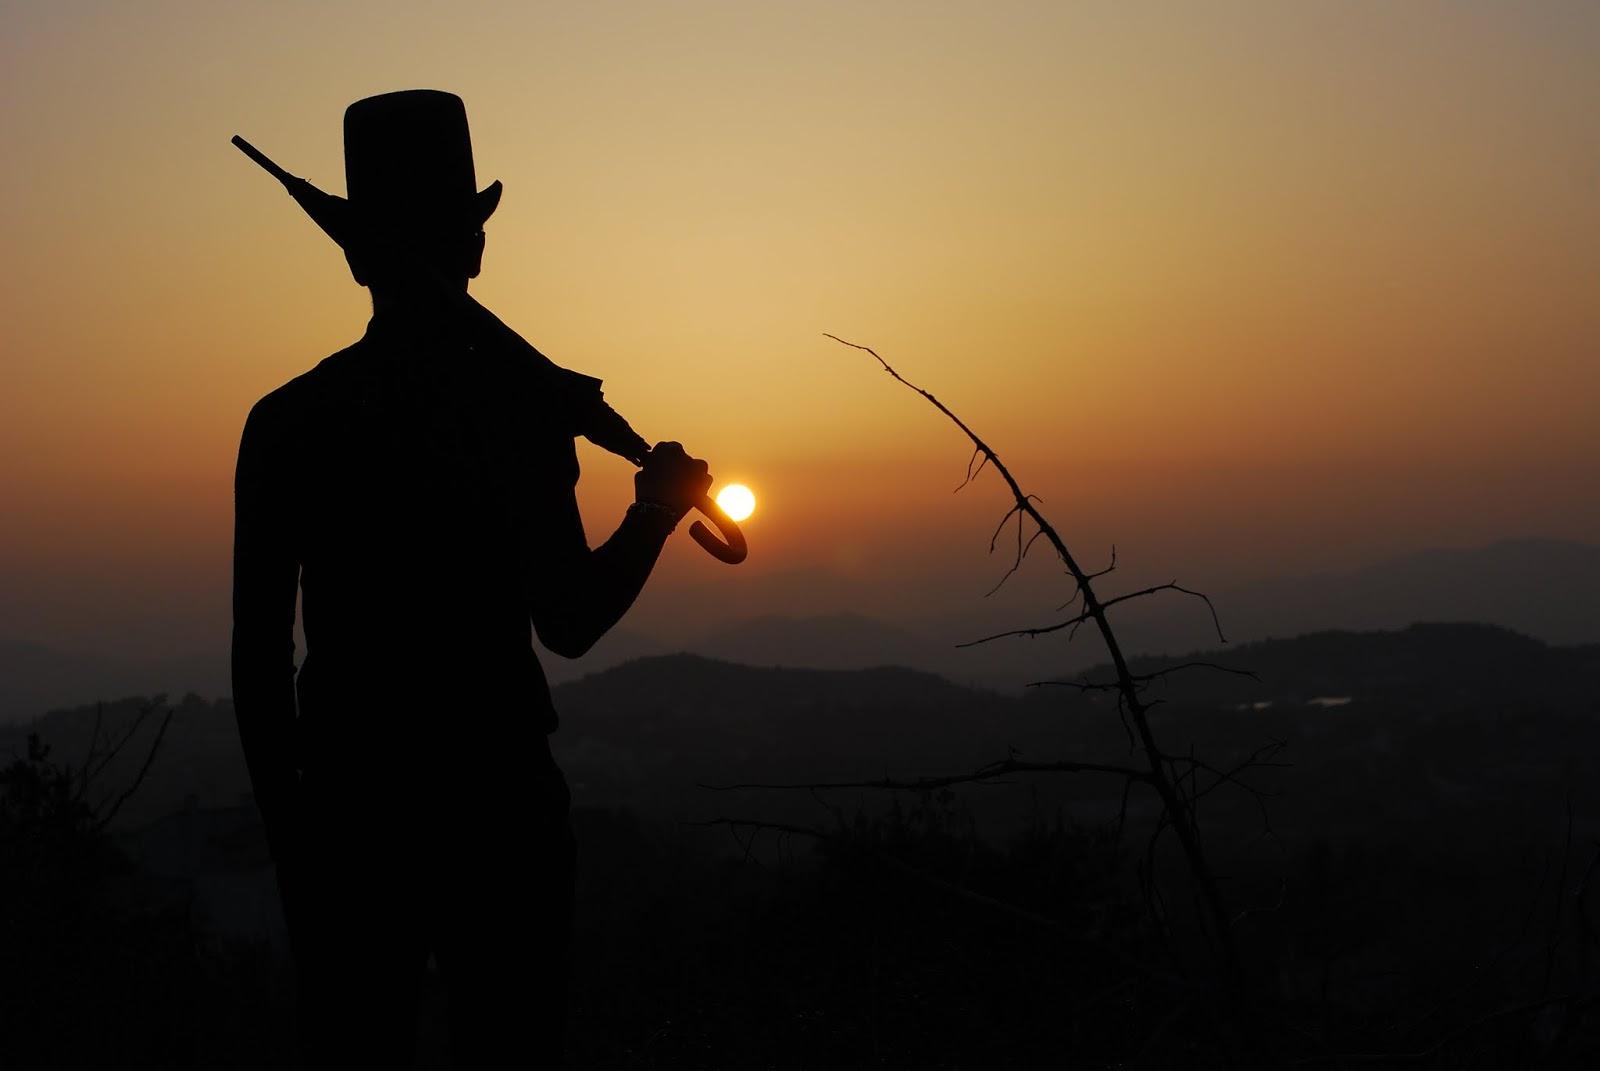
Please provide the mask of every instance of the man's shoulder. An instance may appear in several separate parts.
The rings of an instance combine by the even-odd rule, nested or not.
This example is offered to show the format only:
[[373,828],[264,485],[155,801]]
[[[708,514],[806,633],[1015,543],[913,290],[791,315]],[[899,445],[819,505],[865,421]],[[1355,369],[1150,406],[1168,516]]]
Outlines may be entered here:
[[247,427],[270,428],[294,423],[341,393],[341,388],[349,373],[360,360],[363,344],[359,341],[321,360],[318,364],[264,395],[253,406],[247,419]]

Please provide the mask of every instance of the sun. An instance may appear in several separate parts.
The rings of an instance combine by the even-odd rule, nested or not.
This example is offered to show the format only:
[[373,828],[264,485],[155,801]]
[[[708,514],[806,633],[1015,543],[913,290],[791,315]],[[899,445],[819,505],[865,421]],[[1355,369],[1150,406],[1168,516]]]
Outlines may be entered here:
[[755,505],[755,497],[748,487],[740,484],[731,484],[724,487],[716,496],[717,505],[733,520],[737,522],[745,521],[753,512]]

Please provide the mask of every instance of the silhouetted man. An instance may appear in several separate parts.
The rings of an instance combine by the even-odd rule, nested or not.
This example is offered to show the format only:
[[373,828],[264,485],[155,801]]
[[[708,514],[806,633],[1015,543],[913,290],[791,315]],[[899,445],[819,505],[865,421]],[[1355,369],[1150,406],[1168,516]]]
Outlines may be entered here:
[[[389,244],[347,254],[355,280],[371,289],[374,313],[363,338],[257,402],[243,430],[236,479],[233,681],[241,739],[278,868],[301,989],[302,1039],[315,1067],[408,1067],[413,1054],[421,973],[431,952],[444,976],[457,1067],[560,1062],[573,880],[567,788],[547,745],[557,719],[529,632],[555,653],[577,658],[622,616],[642,588],[672,527],[711,484],[705,467],[672,442],[655,447],[636,479],[637,501],[604,545],[589,549],[573,492],[579,469],[561,395],[525,361],[510,360],[467,330],[439,283],[462,292],[480,270],[484,222],[499,202],[499,183],[477,192],[464,106],[452,94],[416,90],[359,100],[345,112],[346,181],[352,210]],[[307,654],[296,676],[292,635],[298,586]]]

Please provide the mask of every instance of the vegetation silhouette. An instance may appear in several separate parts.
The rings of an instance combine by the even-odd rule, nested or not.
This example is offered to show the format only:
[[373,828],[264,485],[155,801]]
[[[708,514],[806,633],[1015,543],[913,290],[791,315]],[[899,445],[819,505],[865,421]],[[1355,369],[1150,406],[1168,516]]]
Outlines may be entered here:
[[[1083,940],[1159,965],[1139,891],[1126,877],[1153,814],[1133,803],[1122,843],[1113,839],[1121,786],[1106,778],[1016,774],[1013,782],[886,796],[870,790],[824,795],[843,816],[830,841],[766,834],[746,852],[726,832],[688,826],[708,808],[693,782],[756,775],[763,781],[858,780],[959,769],[974,756],[1072,754],[1115,762],[1127,746],[1107,696],[1068,688],[1000,696],[906,670],[819,671],[742,666],[679,654],[639,661],[553,689],[564,727],[551,742],[580,802],[571,815],[579,842],[569,1060],[581,1068],[907,1067],[1105,1067],[1126,1062],[1173,1012],[1172,987]],[[1268,1066],[1590,1067],[1600,1039],[1583,972],[1595,949],[1591,827],[1600,783],[1599,647],[1549,647],[1497,628],[1438,624],[1385,633],[1334,632],[1242,645],[1230,655],[1262,679],[1206,674],[1158,691],[1151,729],[1170,749],[1235,764],[1263,734],[1287,740],[1295,767],[1257,770],[1251,782],[1270,796],[1270,839],[1250,796],[1207,796],[1203,832],[1232,897],[1249,912],[1236,929],[1255,984],[1250,1037]],[[263,831],[236,796],[249,788],[230,701],[182,700],[148,777],[99,840],[124,856],[75,880],[73,897],[34,897],[30,913],[10,913],[2,1062],[10,1067],[292,1068],[293,978],[280,930],[262,933],[255,911],[277,904]],[[54,712],[25,727],[0,729],[0,754],[26,755],[29,731],[69,770],[79,771],[92,739],[119,740],[147,704],[123,701]],[[418,1067],[448,1067],[448,997],[433,971],[424,981]],[[157,709],[87,797],[116,798],[137,773],[162,714]],[[750,811],[795,826],[816,825],[820,808],[808,793],[767,793],[746,801]],[[1206,1059],[1169,1059],[1206,1031],[1188,1012],[1167,1027],[1146,1065],[1206,1066]],[[453,762],[481,764],[496,740],[451,739]],[[1137,674],[1217,654],[1132,659]],[[373,826],[392,820],[386,799],[368,803]],[[68,911],[84,901],[97,905],[92,926]],[[1572,785],[1570,844],[1562,785]]]
[[162,748],[174,712],[159,698],[138,702],[129,717],[107,720],[101,703],[86,717],[85,747],[74,749],[77,759],[61,759],[36,728],[27,731],[24,750],[0,770],[0,948],[5,949],[0,994],[6,1024],[0,1031],[0,1065],[7,1068],[188,1067],[196,1064],[199,1037],[192,1022],[206,1017],[207,992],[190,917],[183,910],[148,910],[137,895],[135,869],[109,831],[124,806],[139,790]]
[[[345,253],[355,280],[371,290],[374,314],[364,337],[257,402],[244,426],[236,477],[233,679],[240,738],[277,867],[300,986],[304,1050],[313,1067],[400,1066],[413,1054],[421,979],[430,953],[446,981],[455,1066],[486,1067],[512,1051],[543,1067],[562,1060],[574,847],[568,821],[570,795],[547,742],[558,721],[531,637],[562,656],[579,657],[627,611],[646,581],[669,533],[711,486],[707,466],[673,442],[637,448],[636,501],[612,537],[590,550],[574,495],[580,396],[598,402],[598,383],[553,375],[470,312],[464,293],[481,268],[485,221],[499,202],[500,184],[477,190],[464,104],[454,94],[419,89],[358,100],[345,113]],[[297,593],[307,650],[297,673],[292,638]],[[462,741],[494,740],[495,748],[466,763]]]

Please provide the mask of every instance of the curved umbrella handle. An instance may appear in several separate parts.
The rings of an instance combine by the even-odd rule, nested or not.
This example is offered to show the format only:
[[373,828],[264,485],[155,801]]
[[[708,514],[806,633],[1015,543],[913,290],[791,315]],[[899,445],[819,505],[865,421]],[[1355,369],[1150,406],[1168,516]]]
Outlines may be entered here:
[[713,523],[722,534],[723,539],[719,540],[703,522],[697,520],[690,526],[689,535],[706,551],[726,564],[735,565],[744,561],[747,555],[747,545],[744,535],[735,522],[708,496],[701,496],[694,507]]

